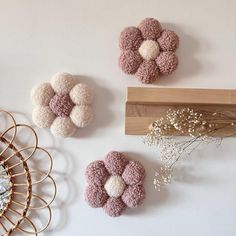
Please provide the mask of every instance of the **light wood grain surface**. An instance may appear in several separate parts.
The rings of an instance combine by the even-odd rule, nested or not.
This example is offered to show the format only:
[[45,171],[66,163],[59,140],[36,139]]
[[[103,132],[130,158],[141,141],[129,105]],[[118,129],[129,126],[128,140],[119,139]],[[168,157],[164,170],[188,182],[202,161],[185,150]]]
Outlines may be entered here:
[[236,90],[216,89],[195,89],[173,88],[149,88],[133,87],[129,87],[127,94],[127,101],[130,103],[146,103],[150,104],[153,103],[186,104],[213,104],[220,105],[218,104],[231,105],[236,105]]
[[[236,117],[236,90],[231,90],[189,89],[143,88],[128,88],[127,92],[127,96],[125,120],[125,134],[134,135],[143,135],[147,133],[150,124],[159,118],[164,116],[169,109],[179,109],[187,106],[201,112],[207,111],[221,113],[225,114],[231,117]],[[213,134],[215,136],[227,136],[236,133],[236,127],[227,127],[229,128],[222,129]],[[219,119],[219,123],[229,123],[229,121],[223,121]]]

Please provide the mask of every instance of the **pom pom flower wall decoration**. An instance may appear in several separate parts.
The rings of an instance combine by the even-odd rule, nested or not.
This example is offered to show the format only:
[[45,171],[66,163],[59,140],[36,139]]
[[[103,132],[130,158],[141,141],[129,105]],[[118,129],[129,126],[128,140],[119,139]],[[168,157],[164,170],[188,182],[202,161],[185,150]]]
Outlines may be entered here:
[[155,82],[161,75],[167,75],[173,72],[177,67],[178,63],[178,59],[175,52],[178,47],[179,43],[179,39],[175,32],[167,29],[162,29],[162,27],[158,20],[151,18],[146,18],[140,23],[138,27],[128,27],[124,29],[121,33],[120,37],[119,44],[121,50],[121,54],[119,60],[119,66],[125,73],[130,74],[135,74],[135,75],[141,83],[148,84]]
[[145,175],[145,169],[139,162],[135,161],[128,161],[125,156],[121,153],[113,151],[108,153],[104,161],[95,161],[89,164],[87,168],[85,173],[88,184],[85,193],[86,200],[91,207],[96,208],[102,207],[109,216],[116,217],[121,215],[123,211],[126,207],[134,208],[140,205],[143,201],[145,197],[145,192],[143,184],[144,179]]
[[[50,205],[54,199],[56,194],[56,186],[54,181],[50,174],[52,169],[52,159],[49,153],[44,149],[38,146],[38,139],[36,133],[30,126],[23,124],[17,124],[15,120],[11,114],[1,110],[0,112],[2,121],[4,119],[7,128],[0,131],[0,217],[0,234],[5,236],[10,235],[17,235],[26,234],[37,235],[47,229],[51,221],[51,212]],[[21,147],[23,140],[28,134],[26,136],[27,131],[30,131],[31,138],[26,147]],[[46,189],[50,190],[50,198],[48,201],[48,195],[43,191]],[[1,128],[4,127],[3,121],[2,124]],[[24,136],[20,134],[24,131]],[[33,144],[28,144],[33,141]],[[42,217],[44,220],[41,222]]]
[[32,89],[31,94],[31,99],[35,107],[32,114],[32,118],[34,122],[38,127],[43,128],[49,128],[54,136],[59,137],[68,137],[73,135],[78,128],[82,128],[87,126],[91,122],[93,115],[93,111],[91,105],[93,98],[92,92],[88,85],[77,82],[75,78],[71,74],[65,73],[59,73],[54,75],[50,83],[43,83],[36,86]]

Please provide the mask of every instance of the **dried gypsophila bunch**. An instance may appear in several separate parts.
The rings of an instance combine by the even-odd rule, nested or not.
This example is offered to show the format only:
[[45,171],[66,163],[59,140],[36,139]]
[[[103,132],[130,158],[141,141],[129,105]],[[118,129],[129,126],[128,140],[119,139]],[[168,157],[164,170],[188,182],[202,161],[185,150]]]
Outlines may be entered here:
[[[200,145],[214,143],[219,147],[223,139],[218,137],[213,137],[214,133],[228,126],[236,126],[236,118],[228,116],[228,115],[221,113],[206,111],[195,111],[194,109],[185,107],[176,110],[170,109],[167,112],[165,117],[161,117],[160,119],[152,123],[149,127],[150,131],[143,140],[145,144],[158,146],[160,153],[160,157],[162,164],[160,170],[155,172],[155,177],[153,182],[156,189],[160,191],[161,187],[165,186],[171,183],[175,165],[181,160],[191,155],[192,152],[197,149]],[[172,134],[175,133],[187,136],[187,138],[180,139]]]

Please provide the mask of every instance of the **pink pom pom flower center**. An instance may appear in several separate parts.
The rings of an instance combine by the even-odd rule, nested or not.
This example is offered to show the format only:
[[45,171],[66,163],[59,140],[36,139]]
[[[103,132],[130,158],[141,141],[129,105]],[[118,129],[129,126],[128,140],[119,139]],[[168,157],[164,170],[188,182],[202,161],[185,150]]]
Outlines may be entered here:
[[70,114],[74,106],[74,105],[69,95],[61,95],[55,94],[57,95],[54,95],[49,104],[49,106],[54,114],[57,116],[62,117],[68,117]]

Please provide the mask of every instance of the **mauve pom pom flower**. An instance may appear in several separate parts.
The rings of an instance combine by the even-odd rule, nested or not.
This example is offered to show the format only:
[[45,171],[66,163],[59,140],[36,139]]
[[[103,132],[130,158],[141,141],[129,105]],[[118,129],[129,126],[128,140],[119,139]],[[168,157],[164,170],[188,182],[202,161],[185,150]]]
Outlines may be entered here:
[[54,136],[59,137],[68,137],[73,135],[77,128],[82,128],[86,126],[91,122],[93,115],[93,110],[91,106],[93,98],[92,92],[88,85],[77,82],[75,78],[71,74],[67,73],[59,73],[54,75],[50,83],[43,83],[36,86],[32,88],[31,93],[31,99],[35,107],[32,113],[32,117],[33,121],[38,127],[43,128],[49,128]]
[[175,53],[179,45],[179,38],[175,32],[167,29],[163,29],[159,21],[155,19],[151,18],[146,18],[140,23],[138,27],[128,27],[123,30],[120,35],[119,44],[121,51],[119,59],[119,65],[123,72],[127,74],[134,74],[138,79],[142,83],[147,84],[154,83],[160,76],[164,75],[168,75],[172,73],[177,68],[178,64],[178,59]]
[[115,217],[119,216],[122,214],[126,207],[134,208],[139,206],[144,201],[145,195],[145,190],[143,184],[145,176],[145,169],[139,162],[135,161],[131,161],[127,160],[125,156],[121,152],[113,151],[108,153],[103,161],[95,161],[91,163],[87,166],[85,174],[88,185],[85,192],[85,198],[89,205],[94,208],[103,207],[104,211],[110,216]]

